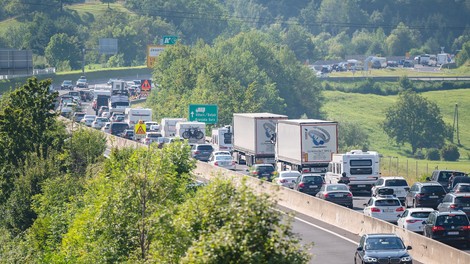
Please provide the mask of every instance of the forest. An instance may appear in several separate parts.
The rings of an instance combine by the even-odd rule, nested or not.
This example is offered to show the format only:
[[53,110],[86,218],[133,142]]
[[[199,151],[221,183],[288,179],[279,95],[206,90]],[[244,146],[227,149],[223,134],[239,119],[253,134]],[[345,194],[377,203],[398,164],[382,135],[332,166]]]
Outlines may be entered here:
[[[4,20],[0,36],[0,47],[19,49],[32,49],[35,55],[35,68],[53,66],[61,70],[79,69],[81,65],[82,51],[86,50],[86,63],[99,63],[108,67],[145,65],[146,46],[150,44],[160,44],[164,35],[176,35],[183,45],[194,45],[199,41],[209,44],[220,38],[227,39],[240,33],[255,30],[273,35],[269,43],[287,47],[294,52],[296,58],[303,62],[344,58],[348,55],[404,56],[408,52],[412,55],[427,53],[439,53],[442,46],[446,52],[456,54],[470,38],[468,14],[470,10],[470,0],[399,0],[395,1],[377,0],[283,0],[277,1],[255,0],[251,1],[241,0],[177,0],[173,1],[155,0],[134,0],[118,1],[114,0],[86,1],[91,5],[108,5],[104,12],[77,12],[72,6],[85,2],[74,0],[0,0],[0,20]],[[99,38],[118,38],[118,53],[113,55],[99,55],[97,47]],[[18,23],[4,23],[13,19]]]

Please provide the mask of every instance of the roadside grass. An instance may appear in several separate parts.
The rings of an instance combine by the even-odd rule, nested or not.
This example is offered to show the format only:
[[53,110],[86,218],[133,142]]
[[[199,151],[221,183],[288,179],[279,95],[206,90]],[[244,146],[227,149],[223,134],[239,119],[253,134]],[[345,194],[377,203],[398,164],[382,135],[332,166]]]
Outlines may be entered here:
[[331,77],[400,77],[404,76],[411,77],[443,77],[466,76],[470,76],[470,64],[466,64],[456,69],[440,69],[437,67],[431,72],[427,71],[423,71],[418,68],[392,68],[376,69],[372,69],[368,71],[356,71],[353,75],[353,71],[343,72],[333,72],[328,75]]
[[88,3],[76,4],[67,6],[64,8],[76,11],[80,16],[82,16],[88,13],[93,15],[96,19],[96,17],[105,13],[109,10],[110,10],[122,12],[131,15],[129,14],[134,14],[126,8],[120,3],[110,3],[109,5],[109,9],[108,8],[108,4],[97,1],[97,2]]
[[459,107],[459,127],[461,148],[459,146],[460,158],[459,162],[432,161],[415,159],[410,152],[411,148],[408,144],[400,146],[389,140],[387,136],[381,127],[381,124],[385,117],[385,111],[396,102],[398,96],[383,96],[368,94],[347,93],[336,91],[325,91],[324,93],[326,100],[323,110],[328,114],[328,119],[340,122],[350,122],[357,123],[369,134],[370,150],[378,151],[383,157],[383,161],[381,165],[383,175],[393,174],[397,175],[397,162],[398,164],[398,174],[402,176],[408,176],[408,180],[412,182],[416,181],[424,175],[431,173],[433,169],[438,168],[456,169],[470,172],[470,108],[464,106],[470,101],[470,89],[464,89],[441,91],[426,92],[421,94],[438,105],[444,120],[448,125],[453,126],[455,103],[464,107]]

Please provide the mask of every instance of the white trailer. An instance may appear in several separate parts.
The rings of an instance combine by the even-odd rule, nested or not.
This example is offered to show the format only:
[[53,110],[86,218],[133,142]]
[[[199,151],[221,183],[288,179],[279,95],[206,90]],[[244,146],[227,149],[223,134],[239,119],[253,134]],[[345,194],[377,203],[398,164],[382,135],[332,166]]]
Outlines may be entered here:
[[185,118],[163,118],[161,121],[161,126],[162,136],[165,137],[174,137],[176,134],[176,124],[179,122],[184,122],[188,120]]
[[231,126],[226,126],[219,128],[215,128],[212,130],[211,141],[216,150],[226,150],[231,151],[233,146],[232,141],[232,135],[233,135],[232,131],[233,131]]
[[333,154],[337,153],[338,146],[337,133],[337,127],[338,123],[334,121],[330,121],[311,119],[296,119],[294,120],[279,120],[277,125],[276,134],[276,143],[275,147],[276,153],[276,164],[278,171],[291,170],[296,170],[303,173],[317,173],[323,175],[326,173],[328,166]]
[[192,121],[188,121],[190,122],[177,122],[176,125],[176,136],[178,136],[183,139],[188,140],[188,143],[193,144],[204,144],[205,142],[205,123]]
[[246,163],[249,166],[260,163],[268,163],[275,164],[275,159],[274,142],[276,126],[278,120],[287,119],[288,116],[269,113],[235,113],[233,116],[233,155],[235,160],[240,164]]
[[147,122],[152,121],[152,109],[148,108],[126,108],[125,110],[126,122],[130,125],[128,126],[133,127],[141,120],[144,122]]
[[344,154],[337,154],[333,155],[332,161],[329,163],[328,170],[325,176],[325,183],[334,183],[343,182],[348,184],[351,191],[366,191],[370,192],[373,185],[380,176],[380,157],[378,153],[374,151],[368,151],[364,152],[360,150],[353,150]]

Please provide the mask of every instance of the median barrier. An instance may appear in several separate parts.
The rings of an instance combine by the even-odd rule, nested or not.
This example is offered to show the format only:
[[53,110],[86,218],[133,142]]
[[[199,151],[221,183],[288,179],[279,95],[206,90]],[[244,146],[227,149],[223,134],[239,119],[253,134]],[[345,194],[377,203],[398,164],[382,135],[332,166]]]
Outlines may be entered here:
[[381,220],[364,215],[361,213],[317,198],[312,196],[289,189],[236,172],[214,167],[206,163],[198,162],[194,173],[200,177],[210,180],[217,176],[230,179],[237,187],[244,183],[256,193],[273,195],[277,200],[279,205],[286,207],[292,210],[322,221],[329,224],[355,234],[360,235],[372,233],[394,233],[400,236],[406,245],[412,246],[410,253],[414,259],[420,262],[428,264],[439,263],[446,263],[459,264],[470,263],[470,254],[447,245],[401,228],[397,226]]

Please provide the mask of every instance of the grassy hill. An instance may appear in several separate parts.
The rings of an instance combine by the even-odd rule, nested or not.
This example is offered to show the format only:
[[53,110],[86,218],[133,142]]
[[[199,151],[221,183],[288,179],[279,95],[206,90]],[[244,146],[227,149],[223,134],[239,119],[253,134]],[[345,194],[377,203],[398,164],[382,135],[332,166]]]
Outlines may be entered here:
[[438,168],[456,169],[470,172],[470,108],[466,107],[466,102],[470,101],[470,89],[461,89],[457,90],[425,92],[421,94],[439,106],[444,120],[447,124],[452,125],[453,123],[455,104],[459,104],[459,120],[460,140],[462,145],[459,149],[461,156],[460,162],[429,161],[427,160],[418,160],[411,158],[409,153],[411,149],[409,145],[398,146],[393,142],[389,141],[380,124],[385,118],[385,110],[396,102],[397,96],[384,96],[365,94],[346,93],[335,91],[327,91],[324,93],[327,101],[323,109],[327,114],[329,119],[341,122],[349,121],[359,124],[362,128],[368,132],[370,139],[370,149],[378,151],[384,156],[381,166],[383,175],[391,174],[396,175],[407,176],[410,182],[416,181],[425,174],[429,174],[433,169]]

